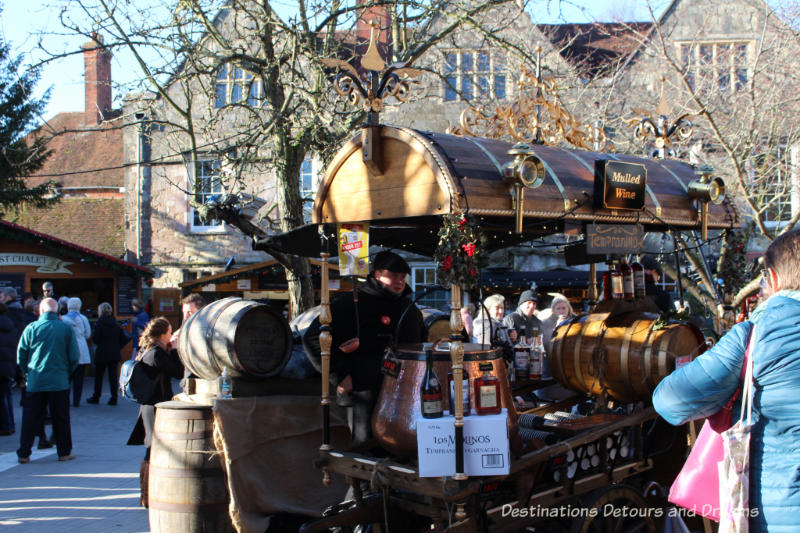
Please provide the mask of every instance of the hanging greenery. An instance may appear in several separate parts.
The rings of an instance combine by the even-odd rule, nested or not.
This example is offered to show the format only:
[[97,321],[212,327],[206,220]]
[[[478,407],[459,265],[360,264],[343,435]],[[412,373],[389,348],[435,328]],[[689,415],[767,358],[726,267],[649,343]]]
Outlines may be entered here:
[[439,281],[443,284],[450,285],[455,284],[468,289],[473,288],[480,278],[480,269],[485,264],[487,256],[487,238],[474,218],[470,215],[457,212],[443,216],[443,224],[438,233],[439,241],[434,256],[438,266],[438,273]]

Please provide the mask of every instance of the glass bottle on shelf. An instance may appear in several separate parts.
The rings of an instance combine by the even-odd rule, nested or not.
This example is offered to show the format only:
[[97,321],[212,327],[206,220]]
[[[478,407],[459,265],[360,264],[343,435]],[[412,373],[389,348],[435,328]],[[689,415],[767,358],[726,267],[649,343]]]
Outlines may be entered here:
[[530,349],[529,379],[536,380],[542,379],[543,370],[545,362],[545,352],[543,338],[543,334],[537,331],[535,336],[532,337]]
[[636,255],[635,259],[631,264],[631,268],[633,272],[634,282],[634,295],[637,299],[646,297],[645,280],[645,275],[643,266],[640,261],[640,256]]
[[[462,395],[463,411],[464,415],[468,415],[470,412],[469,375],[466,368],[462,368]],[[454,400],[455,396],[455,390],[453,373],[451,369],[447,377],[448,383],[450,415],[454,415],[455,411],[455,404]]]
[[626,259],[622,257],[619,268],[622,275],[623,289],[623,299],[629,301],[634,299],[634,277],[633,272]]
[[623,299],[624,295],[622,272],[619,269],[618,265],[612,263],[612,269],[610,275],[611,279],[612,299],[617,300]]
[[426,348],[426,370],[422,382],[420,391],[421,393],[421,408],[422,416],[426,418],[437,418],[443,416],[443,398],[441,384],[434,370],[432,349]]
[[227,367],[223,367],[222,375],[218,378],[219,390],[219,398],[224,399],[228,399],[232,398],[232,381],[227,371]]
[[475,394],[475,409],[478,415],[500,414],[501,410],[499,380],[496,376],[492,375],[493,365],[491,362],[483,362],[479,364],[479,368],[482,374],[474,380]]
[[526,327],[522,325],[519,332],[519,342],[514,349],[514,365],[517,378],[521,380],[527,378],[529,365],[530,349],[526,336]]
[[607,301],[612,299],[611,274],[611,268],[609,264],[609,270],[605,271],[602,276],[603,290],[603,301]]

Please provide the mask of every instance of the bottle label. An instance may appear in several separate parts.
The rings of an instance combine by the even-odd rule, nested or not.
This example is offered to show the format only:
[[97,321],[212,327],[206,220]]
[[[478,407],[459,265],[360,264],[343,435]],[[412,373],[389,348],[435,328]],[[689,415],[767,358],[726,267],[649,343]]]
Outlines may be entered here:
[[[464,407],[464,412],[468,413],[470,409],[469,400],[469,383],[468,379],[464,379],[466,380],[462,380],[462,403]],[[450,393],[449,397],[451,401],[451,415],[455,412],[453,405],[453,400],[455,397],[455,386],[454,381],[450,381]]]
[[422,395],[422,414],[430,414],[441,413],[443,409],[441,396],[438,394],[431,394],[427,395]]
[[485,386],[479,386],[480,404],[482,408],[490,408],[497,407],[497,387],[494,385],[489,385]]
[[625,294],[634,295],[634,277],[631,273],[623,276],[623,290]]
[[621,275],[616,275],[611,277],[612,285],[612,292],[615,297],[623,295],[623,283]]
[[529,377],[532,379],[540,379],[542,376],[542,353],[536,349],[536,351],[532,350],[531,354],[529,370]]
[[515,371],[523,373],[527,373],[529,364],[529,352],[527,348],[517,348],[515,351]]

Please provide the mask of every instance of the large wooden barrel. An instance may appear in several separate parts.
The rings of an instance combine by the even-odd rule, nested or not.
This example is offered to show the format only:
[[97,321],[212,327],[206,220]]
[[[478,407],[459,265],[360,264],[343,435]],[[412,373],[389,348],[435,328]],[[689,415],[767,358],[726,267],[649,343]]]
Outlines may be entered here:
[[576,317],[556,330],[549,359],[549,365],[553,377],[566,387],[579,391],[599,395],[605,392],[619,401],[649,400],[657,384],[675,369],[676,358],[688,356],[689,361],[705,350],[705,343],[701,332],[691,324],[673,323],[656,327],[658,315],[644,312],[629,312],[609,318],[609,313],[595,313]]
[[292,338],[286,319],[268,306],[252,301],[232,297],[216,301],[202,308],[188,319],[181,328],[178,343],[178,352],[185,367],[197,377],[209,380],[215,379],[222,374],[223,367],[227,367],[229,375],[233,377],[258,380],[279,374],[291,355]]
[[223,467],[213,444],[213,419],[211,406],[174,401],[157,403],[149,470],[149,520],[152,533],[213,533],[234,531],[228,513],[228,498]]
[[451,333],[450,324],[450,314],[435,308],[423,308],[421,311],[427,332],[427,338],[428,342],[435,342],[441,339],[449,338]]

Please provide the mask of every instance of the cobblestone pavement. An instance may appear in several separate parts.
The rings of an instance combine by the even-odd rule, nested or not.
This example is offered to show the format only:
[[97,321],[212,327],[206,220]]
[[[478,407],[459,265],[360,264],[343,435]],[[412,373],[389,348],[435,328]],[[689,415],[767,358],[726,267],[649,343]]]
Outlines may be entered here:
[[[15,411],[16,433],[10,436],[0,436],[0,532],[73,533],[137,533],[150,531],[147,510],[139,507],[139,466],[145,450],[143,446],[127,446],[126,442],[137,417],[138,405],[121,398],[117,406],[108,406],[107,384],[103,383],[105,393],[98,405],[85,404],[85,399],[93,392],[93,378],[86,378],[84,385],[84,400],[78,408],[71,408],[71,421],[74,461],[59,462],[54,448],[34,451],[29,464],[18,464],[15,451],[19,445],[22,415],[19,405],[19,391],[15,389]],[[52,429],[47,425],[48,436]]]

